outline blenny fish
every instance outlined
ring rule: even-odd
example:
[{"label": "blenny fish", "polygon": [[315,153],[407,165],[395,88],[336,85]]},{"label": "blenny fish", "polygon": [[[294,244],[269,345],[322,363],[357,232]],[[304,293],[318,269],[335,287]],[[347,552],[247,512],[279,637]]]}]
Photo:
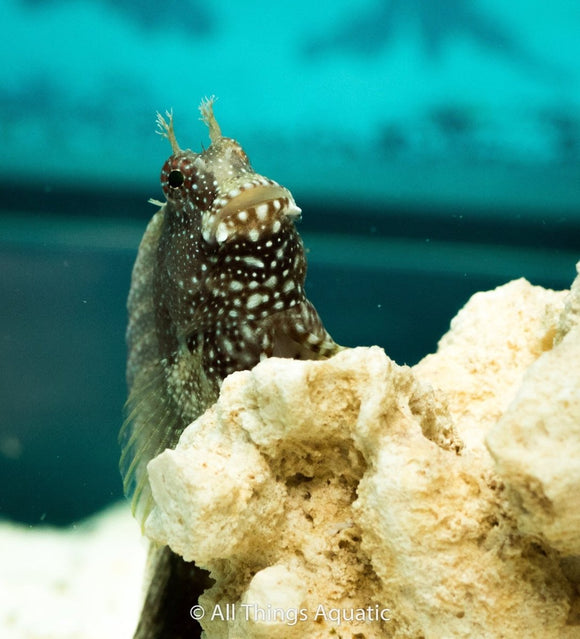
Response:
[{"label": "blenny fish", "polygon": [[[169,140],[173,151],[161,170],[161,185],[166,200],[150,221],[141,242],[133,272],[128,304],[128,416],[119,436],[123,446],[121,461],[125,492],[132,495],[133,512],[143,525],[154,504],[145,465],[165,448],[174,447],[185,427],[216,401],[223,378],[235,371],[250,369],[262,359],[273,356],[302,359],[328,358],[341,349],[331,338],[305,294],[306,261],[303,244],[294,224],[301,212],[289,190],[254,171],[244,150],[234,139],[223,137],[213,112],[213,99],[201,101],[201,117],[208,127],[211,145],[200,153],[181,149],[175,137],[172,114],[158,115],[159,133]],[[199,637],[201,630],[188,614],[203,590],[212,584],[207,573],[163,547],[150,549],[148,587],[135,639],[171,639]]]}]

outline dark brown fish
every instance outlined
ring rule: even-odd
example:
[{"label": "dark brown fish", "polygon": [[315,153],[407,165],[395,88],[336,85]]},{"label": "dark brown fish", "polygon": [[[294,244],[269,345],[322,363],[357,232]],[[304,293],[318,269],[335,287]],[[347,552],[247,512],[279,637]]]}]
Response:
[{"label": "dark brown fish", "polygon": [[[126,492],[133,495],[133,511],[143,524],[153,505],[146,469],[147,463],[166,448],[176,444],[185,427],[216,401],[222,380],[233,371],[249,369],[264,358],[274,356],[303,359],[324,359],[341,350],[324,328],[318,314],[304,294],[306,263],[303,245],[293,223],[301,213],[288,189],[254,172],[243,149],[234,139],[223,137],[213,113],[213,100],[202,101],[201,114],[209,129],[211,146],[200,154],[180,148],[175,138],[172,117],[157,116],[161,134],[170,140],[173,152],[162,168],[161,182],[166,202],[150,221],[141,243],[134,269],[129,297],[128,354],[129,415],[120,435],[123,445],[121,464]],[[135,637],[139,639],[197,637],[201,631],[188,614],[200,593],[212,583],[207,574],[165,548],[151,550],[148,591]]]}]

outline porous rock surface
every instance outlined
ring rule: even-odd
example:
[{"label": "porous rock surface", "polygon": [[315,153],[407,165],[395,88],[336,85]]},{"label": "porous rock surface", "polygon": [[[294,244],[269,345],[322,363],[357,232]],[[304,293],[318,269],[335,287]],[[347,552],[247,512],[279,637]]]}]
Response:
[{"label": "porous rock surface", "polygon": [[519,279],[490,292],[476,294],[460,312],[434,353],[412,368],[395,364],[379,347],[347,349],[330,360],[318,362],[270,359],[226,379],[218,402],[184,432],[175,450],[168,450],[151,461],[148,468],[156,505],[146,524],[147,536],[211,571],[216,583],[199,601],[206,613],[202,621],[207,639],[237,638],[516,638],[580,638],[580,282],[578,277],[570,293],[546,290]]}]

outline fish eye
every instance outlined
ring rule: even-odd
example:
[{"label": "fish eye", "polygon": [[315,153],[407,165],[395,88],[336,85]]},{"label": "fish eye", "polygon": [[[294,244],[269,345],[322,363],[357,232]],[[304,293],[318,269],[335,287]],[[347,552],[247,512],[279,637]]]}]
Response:
[{"label": "fish eye", "polygon": [[169,174],[167,179],[168,183],[171,188],[180,188],[183,184],[185,179],[183,173],[177,169],[173,169]]}]

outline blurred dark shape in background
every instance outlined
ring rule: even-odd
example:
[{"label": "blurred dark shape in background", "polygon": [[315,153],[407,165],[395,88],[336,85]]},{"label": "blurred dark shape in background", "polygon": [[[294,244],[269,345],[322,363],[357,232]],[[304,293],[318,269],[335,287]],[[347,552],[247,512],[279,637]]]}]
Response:
[{"label": "blurred dark shape in background", "polygon": [[[189,35],[206,36],[211,33],[215,26],[214,18],[210,9],[211,4],[202,0],[164,0],[160,2],[156,0],[89,0],[98,5],[107,5],[113,11],[121,15],[140,28],[150,31],[168,32],[166,30],[177,30]],[[19,0],[25,6],[40,8],[57,4],[66,6],[71,0]]]}]

